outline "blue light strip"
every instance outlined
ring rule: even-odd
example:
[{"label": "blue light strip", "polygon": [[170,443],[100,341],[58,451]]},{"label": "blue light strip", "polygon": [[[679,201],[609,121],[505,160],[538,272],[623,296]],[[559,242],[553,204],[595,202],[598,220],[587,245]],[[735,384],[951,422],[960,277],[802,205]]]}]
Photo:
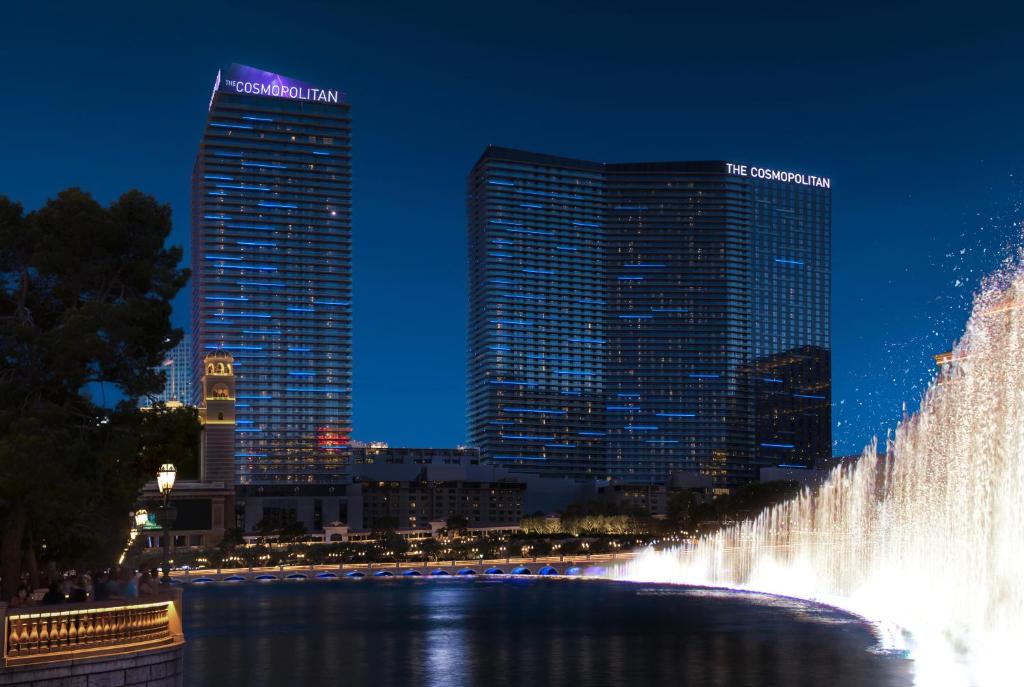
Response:
[{"label": "blue light strip", "polygon": [[216,184],[216,188],[227,189],[250,191],[261,191],[268,192],[272,190],[269,186],[262,185],[230,184]]},{"label": "blue light strip", "polygon": [[524,294],[508,293],[502,293],[498,296],[505,297],[526,300],[536,301],[540,302],[544,302],[546,300],[542,297]]},{"label": "blue light strip", "polygon": [[506,228],[505,230],[511,233],[515,233],[531,235],[548,236],[554,236],[556,232],[549,231],[514,228]]},{"label": "blue light strip", "polygon": [[539,456],[510,455],[509,455],[495,455],[491,457],[496,460],[546,460],[546,458]]},{"label": "blue light strip", "polygon": [[319,388],[311,387],[288,387],[284,391],[296,393],[344,393],[345,389],[341,387],[323,387]]}]

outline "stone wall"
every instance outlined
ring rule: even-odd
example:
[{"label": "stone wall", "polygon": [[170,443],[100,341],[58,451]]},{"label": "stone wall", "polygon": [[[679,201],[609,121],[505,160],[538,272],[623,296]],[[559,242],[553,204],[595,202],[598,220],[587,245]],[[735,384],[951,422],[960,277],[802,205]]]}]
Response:
[{"label": "stone wall", "polygon": [[182,671],[184,644],[174,646],[149,649],[130,654],[73,659],[57,663],[15,666],[0,669],[0,687],[183,687],[183,675]]}]

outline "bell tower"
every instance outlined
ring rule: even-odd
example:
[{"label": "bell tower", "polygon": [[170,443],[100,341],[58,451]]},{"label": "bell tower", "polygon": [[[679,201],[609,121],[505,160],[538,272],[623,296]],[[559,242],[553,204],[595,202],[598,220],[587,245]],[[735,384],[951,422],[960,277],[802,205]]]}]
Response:
[{"label": "bell tower", "polygon": [[216,350],[205,356],[203,377],[201,381],[202,403],[199,409],[203,426],[201,452],[201,481],[206,482],[222,482],[229,489],[234,486],[235,466],[234,458],[235,446],[235,379],[233,371],[233,357],[224,350]]}]

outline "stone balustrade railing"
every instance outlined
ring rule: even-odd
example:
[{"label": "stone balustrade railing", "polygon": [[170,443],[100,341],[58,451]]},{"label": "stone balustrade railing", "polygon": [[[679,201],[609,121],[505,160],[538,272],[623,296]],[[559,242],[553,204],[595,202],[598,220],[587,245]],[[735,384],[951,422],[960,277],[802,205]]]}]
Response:
[{"label": "stone balustrade railing", "polygon": [[0,615],[3,619],[3,667],[56,662],[90,657],[132,653],[144,649],[178,645],[184,642],[181,626],[181,590],[173,589],[158,596],[139,599],[7,609],[0,605]]}]

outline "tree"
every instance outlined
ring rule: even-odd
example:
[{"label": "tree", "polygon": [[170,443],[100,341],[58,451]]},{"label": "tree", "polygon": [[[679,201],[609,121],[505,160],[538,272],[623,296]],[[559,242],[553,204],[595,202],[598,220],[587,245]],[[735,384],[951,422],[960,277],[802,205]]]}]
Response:
[{"label": "tree", "polygon": [[469,524],[468,518],[459,514],[450,514],[446,521],[446,529],[452,532],[463,532],[468,528]]},{"label": "tree", "polygon": [[691,524],[694,511],[700,504],[700,495],[693,490],[686,489],[669,492],[667,508],[667,522],[678,529],[688,529]]},{"label": "tree", "polygon": [[174,464],[177,470],[177,478],[199,480],[200,476],[199,453],[201,426],[196,408],[187,406],[179,407],[169,407],[163,404],[158,404],[145,412],[139,414],[137,431],[143,460],[148,465]]},{"label": "tree", "polygon": [[171,301],[187,281],[189,271],[178,268],[182,250],[163,246],[171,230],[171,208],[138,191],[130,191],[106,208],[80,189],[68,189],[27,216],[20,205],[0,196],[0,399],[0,571],[4,599],[15,590],[27,560],[30,570],[36,549],[46,544],[47,552],[65,562],[91,565],[109,561],[122,545],[130,523],[126,517],[142,484],[156,471],[158,454],[153,441],[143,443],[142,418],[131,400],[159,392],[166,376],[155,368],[183,334],[170,324]]},{"label": "tree", "polygon": [[296,520],[291,520],[280,528],[279,535],[280,541],[297,541],[307,535],[307,528],[303,522]]}]

